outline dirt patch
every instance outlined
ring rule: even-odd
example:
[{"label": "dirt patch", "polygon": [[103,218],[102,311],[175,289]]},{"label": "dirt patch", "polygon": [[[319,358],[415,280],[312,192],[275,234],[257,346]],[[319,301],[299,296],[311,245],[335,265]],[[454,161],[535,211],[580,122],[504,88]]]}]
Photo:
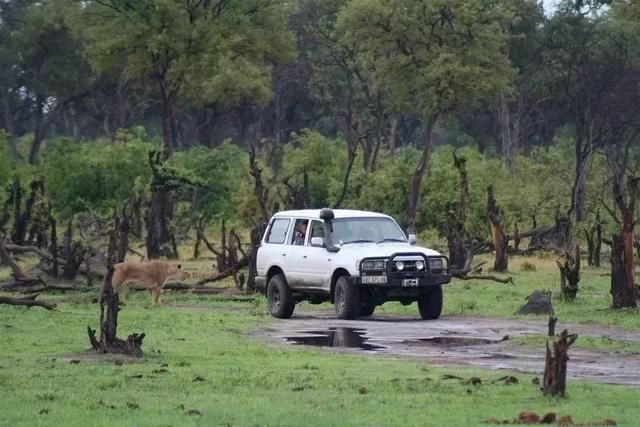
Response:
[{"label": "dirt patch", "polygon": [[[492,369],[502,369],[542,375],[544,368],[544,347],[533,349],[512,343],[509,339],[534,334],[547,334],[547,320],[498,319],[455,316],[447,316],[435,321],[422,321],[412,318],[377,315],[366,320],[345,321],[332,318],[330,313],[301,312],[291,319],[274,321],[258,335],[273,342],[319,346],[329,351],[337,351],[401,357],[451,365],[467,365]],[[607,383],[640,386],[640,360],[638,356],[577,349],[571,349],[568,376]],[[640,342],[640,334],[606,327],[561,324],[556,328],[566,328],[582,336],[601,337]],[[345,331],[353,331],[345,335]]]}]

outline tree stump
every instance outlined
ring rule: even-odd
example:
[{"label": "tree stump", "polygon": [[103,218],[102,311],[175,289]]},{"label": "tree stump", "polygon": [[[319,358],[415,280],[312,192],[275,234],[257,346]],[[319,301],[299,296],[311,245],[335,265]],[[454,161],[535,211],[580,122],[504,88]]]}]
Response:
[{"label": "tree stump", "polygon": [[136,357],[143,357],[141,346],[145,333],[129,335],[125,341],[117,337],[117,327],[119,306],[118,295],[113,290],[111,283],[115,263],[123,262],[127,250],[129,225],[125,217],[122,219],[116,218],[114,230],[109,233],[109,239],[107,257],[107,271],[101,291],[100,302],[100,338],[96,339],[96,331],[88,326],[88,337],[94,350],[104,353],[121,353]]},{"label": "tree stump", "polygon": [[579,245],[575,245],[573,253],[565,252],[561,260],[556,260],[556,262],[560,271],[560,284],[562,297],[566,300],[574,300],[578,291],[578,286],[580,279],[580,250]]},{"label": "tree stump", "polygon": [[[552,330],[555,326],[555,321],[550,320],[549,325],[550,333],[546,345],[546,350],[545,367],[543,379],[543,391],[544,395],[559,396],[564,396],[566,391],[566,375],[568,358],[568,349],[576,340],[578,336],[575,334],[569,334],[567,330],[563,330],[559,336],[555,337]],[[552,350],[548,343],[552,342]]]},{"label": "tree stump", "polygon": [[252,228],[250,235],[251,239],[251,246],[249,254],[248,272],[247,285],[247,291],[252,292],[256,291],[255,277],[257,274],[257,269],[256,265],[257,253],[262,237],[263,236],[267,226],[267,224],[260,224]]}]

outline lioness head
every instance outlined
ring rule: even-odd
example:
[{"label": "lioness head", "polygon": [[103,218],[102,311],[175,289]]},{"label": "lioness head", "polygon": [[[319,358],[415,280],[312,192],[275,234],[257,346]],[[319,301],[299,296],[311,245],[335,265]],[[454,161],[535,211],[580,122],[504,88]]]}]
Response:
[{"label": "lioness head", "polygon": [[182,272],[183,272],[181,264],[177,264],[177,265],[173,264],[169,264],[167,271],[167,277],[174,277],[179,278],[182,276]]}]

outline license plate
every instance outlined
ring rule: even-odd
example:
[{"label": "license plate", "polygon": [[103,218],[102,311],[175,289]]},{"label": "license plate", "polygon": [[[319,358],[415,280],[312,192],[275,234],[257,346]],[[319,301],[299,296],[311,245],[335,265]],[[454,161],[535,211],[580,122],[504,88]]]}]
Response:
[{"label": "license plate", "polygon": [[402,286],[405,287],[417,287],[418,285],[418,279],[416,278],[411,278],[409,279],[403,279],[402,282]]},{"label": "license plate", "polygon": [[361,280],[363,284],[380,284],[387,283],[387,277],[385,276],[363,276]]}]

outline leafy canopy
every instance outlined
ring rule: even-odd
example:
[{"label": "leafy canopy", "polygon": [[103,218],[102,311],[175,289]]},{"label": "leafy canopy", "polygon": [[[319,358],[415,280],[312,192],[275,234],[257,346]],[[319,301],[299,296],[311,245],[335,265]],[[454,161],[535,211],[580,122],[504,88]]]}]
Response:
[{"label": "leafy canopy", "polygon": [[374,80],[380,88],[390,91],[392,106],[402,111],[414,112],[427,117],[476,107],[480,102],[494,97],[509,90],[514,73],[505,52],[508,35],[501,23],[511,14],[504,2],[489,0],[391,0],[383,2],[375,0],[353,0],[342,10],[338,19],[338,25],[351,45],[357,48],[360,60],[376,67],[362,67],[374,72]]},{"label": "leafy canopy", "polygon": [[88,41],[88,59],[99,72],[122,68],[129,77],[152,79],[161,83],[164,94],[168,99],[178,99],[188,104],[197,105],[213,102],[232,104],[247,100],[265,103],[270,97],[271,77],[269,64],[291,60],[294,50],[293,38],[285,28],[290,2],[283,0],[242,0],[209,2],[182,0],[140,0],[133,2],[118,0],[90,1],[85,2],[75,26]]}]

